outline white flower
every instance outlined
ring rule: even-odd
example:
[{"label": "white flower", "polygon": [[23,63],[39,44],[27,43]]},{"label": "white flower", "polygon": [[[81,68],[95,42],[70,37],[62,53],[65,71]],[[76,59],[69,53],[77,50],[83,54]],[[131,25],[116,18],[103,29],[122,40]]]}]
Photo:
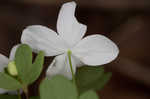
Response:
[{"label": "white flower", "polygon": [[68,60],[67,52],[70,51],[72,52],[72,63],[74,72],[76,71],[76,67],[84,64],[92,66],[102,65],[110,62],[114,60],[117,56],[119,52],[118,47],[110,40],[104,36],[98,34],[94,35],[91,35],[84,38],[83,37],[85,34],[87,29],[86,25],[84,25],[78,22],[74,14],[75,14],[76,3],[74,2],[68,2],[70,3],[65,3],[61,8],[60,12],[59,13],[57,24],[57,33],[50,29],[46,27],[39,25],[35,25],[27,27],[23,32],[21,40],[23,44],[24,43],[30,45],[35,53],[41,50],[44,51],[46,56],[56,56],[49,68],[48,67],[47,75],[51,75],[51,76],[55,75],[60,74],[64,75],[71,79],[72,77],[70,68]]},{"label": "white flower", "polygon": [[[6,68],[10,62],[14,61],[15,54],[16,50],[17,49],[19,45],[17,45],[13,47],[10,53],[10,55],[8,59],[6,56],[5,56],[1,54],[0,55],[0,72],[4,72],[4,68]],[[16,94],[16,92],[9,91],[4,89],[0,88],[0,93],[3,93],[8,92],[14,94]],[[11,83],[11,82],[10,81],[10,83]]]}]

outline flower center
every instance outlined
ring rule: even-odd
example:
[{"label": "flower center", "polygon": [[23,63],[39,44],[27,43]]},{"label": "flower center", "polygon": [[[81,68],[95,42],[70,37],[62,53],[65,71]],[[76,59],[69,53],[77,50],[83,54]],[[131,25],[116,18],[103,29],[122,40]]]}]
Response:
[{"label": "flower center", "polygon": [[13,61],[9,62],[8,65],[7,70],[9,74],[13,76],[17,76],[18,74],[18,73],[15,62]]}]

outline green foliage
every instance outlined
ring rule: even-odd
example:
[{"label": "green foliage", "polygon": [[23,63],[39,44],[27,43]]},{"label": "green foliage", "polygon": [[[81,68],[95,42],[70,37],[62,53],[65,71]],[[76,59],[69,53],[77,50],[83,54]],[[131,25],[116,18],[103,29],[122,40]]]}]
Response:
[{"label": "green foliage", "polygon": [[78,94],[77,93],[76,86],[74,85],[73,84],[71,81],[66,78],[62,76],[56,76],[50,79],[47,78],[41,83],[40,88],[40,95],[41,99],[77,99]]},{"label": "green foliage", "polygon": [[[103,67],[84,66],[79,68],[78,69],[76,75],[76,82],[77,86],[71,81],[66,78],[62,76],[55,76],[49,79],[47,78],[44,80],[42,82],[40,86],[40,97],[36,96],[34,97],[30,97],[30,99],[99,99],[96,93],[93,91],[91,90],[99,90],[103,88],[104,86],[109,80],[111,76],[111,73],[105,73]],[[6,89],[9,90],[16,90],[22,88],[25,92],[24,88],[27,88],[28,85],[32,83],[40,76],[42,69],[44,61],[44,54],[42,51],[40,52],[39,53],[35,59],[35,60],[33,63],[32,56],[32,52],[31,48],[27,45],[25,44],[21,44],[23,45],[20,45],[16,52],[14,65],[15,63],[16,65],[18,76],[17,74],[16,78],[11,76],[6,72],[4,73],[0,73],[0,88]],[[0,95],[0,99],[18,99],[18,96],[6,95]]]},{"label": "green foliage", "polygon": [[99,99],[99,98],[95,92],[93,91],[88,91],[84,93],[78,98],[81,99]]},{"label": "green foliage", "polygon": [[[20,81],[18,81],[14,78],[5,73],[1,73],[0,71],[0,88],[6,89],[9,90],[16,90],[21,88],[22,87],[20,83],[18,82]],[[1,98],[0,97],[0,99],[1,99]]]},{"label": "green foliage", "polygon": [[42,52],[40,52],[36,58],[34,63],[32,65],[32,51],[30,47],[28,45],[22,44],[17,50],[16,52],[15,59],[16,66],[18,71],[18,75],[22,83],[25,85],[31,84],[33,82],[38,78],[42,70],[42,68],[44,61],[44,53]]},{"label": "green foliage", "polygon": [[95,92],[91,90],[98,90],[103,88],[104,86],[109,80],[111,76],[111,73],[105,73],[103,67],[97,67],[86,66],[79,68],[76,75],[76,80],[78,89],[80,96],[76,96],[78,95],[76,89],[76,88],[72,82],[62,76],[56,76],[51,79],[46,78],[42,83],[40,87],[40,93],[41,99],[99,99],[99,98]]},{"label": "green foliage", "polygon": [[86,92],[84,91],[93,90],[99,90],[103,88],[104,86],[109,80],[111,76],[111,73],[105,73],[103,68],[101,67],[100,67],[84,66],[80,68],[77,70],[76,78],[78,89],[80,94]]},{"label": "green foliage", "polygon": [[0,99],[18,99],[18,96],[14,95],[0,95]]},{"label": "green foliage", "polygon": [[30,97],[30,99],[40,99],[40,97],[38,96],[34,96]]},{"label": "green foliage", "polygon": [[44,60],[44,54],[41,50],[36,58],[34,64],[33,62],[31,69],[30,67],[31,71],[30,69],[31,73],[32,74],[28,76],[30,76],[29,79],[30,77],[29,82],[30,83],[31,83],[35,81],[40,75],[43,68]]},{"label": "green foliage", "polygon": [[[17,95],[13,95],[1,94],[0,97],[0,99],[18,99],[18,96]],[[40,99],[40,97],[38,96],[34,96],[30,97],[30,99]]]}]

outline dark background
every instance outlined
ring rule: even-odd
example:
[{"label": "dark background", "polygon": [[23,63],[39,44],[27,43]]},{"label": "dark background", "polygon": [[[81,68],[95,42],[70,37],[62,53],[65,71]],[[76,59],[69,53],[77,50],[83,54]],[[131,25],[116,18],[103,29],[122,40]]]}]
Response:
[{"label": "dark background", "polygon": [[[119,46],[120,52],[119,57],[113,62],[105,66],[105,71],[111,71],[113,75],[111,80],[100,93],[101,99],[150,99],[150,0],[76,0],[78,6],[76,12],[76,16],[79,22],[86,24],[88,26],[88,30],[87,35],[97,33],[105,35],[111,39]],[[26,26],[31,25],[38,24],[47,26],[52,29],[56,30],[56,22],[59,9],[63,3],[71,0],[12,0],[6,1],[1,0],[0,5],[0,53],[8,56],[11,49],[13,45],[20,43],[20,38],[22,31]],[[32,86],[30,91],[34,94],[36,89],[32,91]],[[46,64],[50,63],[48,57]]]}]

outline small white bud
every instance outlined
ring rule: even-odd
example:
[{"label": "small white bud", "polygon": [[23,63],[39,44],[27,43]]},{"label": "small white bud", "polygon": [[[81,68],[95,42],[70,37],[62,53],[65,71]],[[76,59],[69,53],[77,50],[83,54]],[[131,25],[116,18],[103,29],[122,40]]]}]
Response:
[{"label": "small white bud", "polygon": [[17,76],[18,74],[15,62],[14,61],[10,61],[12,62],[9,62],[7,69],[9,74],[13,76]]}]

